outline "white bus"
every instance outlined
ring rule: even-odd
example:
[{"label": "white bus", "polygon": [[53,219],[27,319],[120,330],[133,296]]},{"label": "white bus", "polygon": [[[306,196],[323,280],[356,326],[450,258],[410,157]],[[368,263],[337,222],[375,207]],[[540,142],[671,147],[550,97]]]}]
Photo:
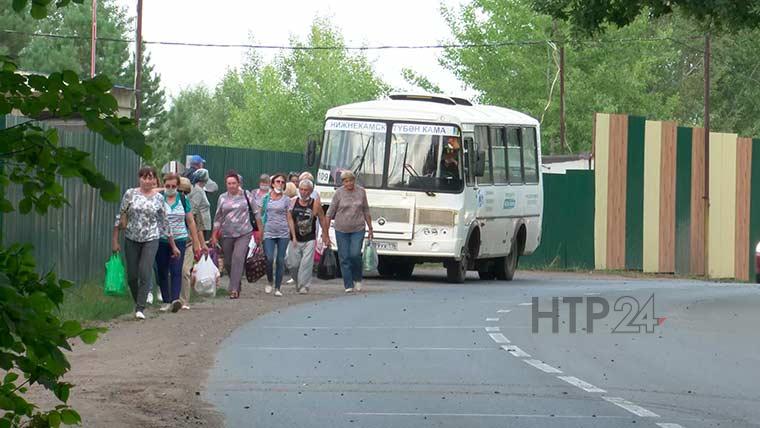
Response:
[{"label": "white bus", "polygon": [[325,207],[329,205],[342,171],[353,170],[359,184],[365,187],[372,215],[374,238],[380,257],[378,270],[381,276],[410,277],[417,263],[441,262],[446,267],[448,281],[462,283],[468,270],[477,270],[481,279],[512,280],[520,256],[532,253],[540,243],[543,202],[539,122],[527,115],[501,107],[472,104],[465,99],[436,95],[393,94],[387,99],[357,103],[332,108],[327,112],[320,157],[316,159],[317,144],[313,140],[307,144],[307,164],[317,162],[316,188]]}]

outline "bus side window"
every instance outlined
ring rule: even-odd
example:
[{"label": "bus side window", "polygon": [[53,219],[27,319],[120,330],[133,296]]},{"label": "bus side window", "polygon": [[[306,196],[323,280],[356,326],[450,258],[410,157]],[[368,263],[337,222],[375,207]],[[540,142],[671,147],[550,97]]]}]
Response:
[{"label": "bus side window", "polygon": [[510,127],[507,130],[508,172],[509,174],[509,182],[515,184],[524,182],[523,173],[523,159],[522,146],[520,136],[520,128]]},{"label": "bus side window", "polygon": [[538,183],[537,147],[536,146],[536,129],[534,128],[525,127],[522,131],[522,146],[524,163],[525,183]]},{"label": "bus side window", "polygon": [[508,182],[505,135],[505,129],[501,127],[490,127],[490,135],[491,155],[493,170],[493,178],[495,184],[507,184]]},{"label": "bus side window", "polygon": [[477,179],[479,184],[493,184],[492,173],[491,157],[490,152],[491,152],[488,141],[488,126],[475,126],[475,147],[476,151],[483,151],[485,155],[485,170],[483,176]]},{"label": "bus side window", "polygon": [[474,168],[475,159],[477,155],[474,146],[474,140],[470,137],[464,137],[464,173],[467,186],[475,186]]}]

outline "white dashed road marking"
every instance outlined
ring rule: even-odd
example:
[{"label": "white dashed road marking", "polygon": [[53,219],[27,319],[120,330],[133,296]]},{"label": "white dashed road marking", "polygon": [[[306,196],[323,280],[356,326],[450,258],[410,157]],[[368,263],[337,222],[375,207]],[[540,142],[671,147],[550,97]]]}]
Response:
[{"label": "white dashed road marking", "polygon": [[590,293],[585,293],[586,296],[595,296],[601,294],[597,292],[588,292]]},{"label": "white dashed road marking", "polygon": [[657,423],[656,425],[662,428],[683,428],[680,424],[672,423]]},{"label": "white dashed road marking", "polygon": [[508,309],[507,309],[501,309],[496,312],[498,313],[508,313],[512,311]]},{"label": "white dashed road marking", "polygon": [[493,351],[494,349],[490,347],[403,347],[318,347],[269,347],[243,346],[242,349],[264,351]]},{"label": "white dashed road marking", "polygon": [[500,330],[500,328],[498,327],[485,327],[485,331],[488,332],[499,332]]},{"label": "white dashed road marking", "polygon": [[603,399],[624,409],[632,413],[637,416],[642,417],[659,417],[659,415],[644,408],[620,397],[602,397]]},{"label": "white dashed road marking", "polygon": [[525,303],[520,303],[519,306],[531,306],[532,304],[532,302],[523,302]]},{"label": "white dashed road marking", "polygon": [[530,357],[531,355],[523,351],[523,350],[516,346],[512,345],[501,345],[502,349],[503,349],[511,354],[516,357]]},{"label": "white dashed road marking", "polygon": [[562,373],[562,371],[539,360],[535,359],[525,359],[521,360],[547,373]]},{"label": "white dashed road marking", "polygon": [[558,376],[558,378],[585,391],[588,392],[594,392],[605,393],[606,391],[593,385],[582,380],[576,377],[570,376]]},{"label": "white dashed road marking", "polygon": [[489,336],[497,343],[512,343],[501,333],[490,333]]},{"label": "white dashed road marking", "polygon": [[529,419],[536,418],[559,419],[626,419],[630,418],[629,416],[605,415],[568,415],[546,414],[502,414],[480,413],[429,413],[395,412],[348,412],[343,415],[350,416],[368,416],[391,417],[465,417],[490,418],[514,418]]},{"label": "white dashed road marking", "polygon": [[489,322],[498,322],[499,320],[499,318],[486,318],[486,321]]}]

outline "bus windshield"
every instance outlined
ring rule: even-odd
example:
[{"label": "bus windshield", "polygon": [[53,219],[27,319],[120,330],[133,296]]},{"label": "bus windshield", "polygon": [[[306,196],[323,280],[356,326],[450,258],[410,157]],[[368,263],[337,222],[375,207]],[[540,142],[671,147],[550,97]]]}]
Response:
[{"label": "bus windshield", "polygon": [[317,180],[318,184],[340,185],[340,174],[347,170],[353,171],[357,178],[357,182],[364,187],[377,188],[381,187],[385,162],[385,153],[387,124],[380,122],[352,121],[331,119],[326,122],[324,143]]},{"label": "bus windshield", "polygon": [[388,188],[416,190],[435,192],[442,191],[446,192],[459,191],[463,188],[462,157],[462,147],[457,127],[448,126],[405,124],[394,124],[391,141],[389,165]]}]

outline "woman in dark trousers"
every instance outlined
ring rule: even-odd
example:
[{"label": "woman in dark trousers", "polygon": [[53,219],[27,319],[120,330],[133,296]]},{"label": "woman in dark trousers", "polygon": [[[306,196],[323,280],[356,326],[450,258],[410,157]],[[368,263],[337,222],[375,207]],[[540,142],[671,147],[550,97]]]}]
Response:
[{"label": "woman in dark trousers", "polygon": [[[252,194],[241,187],[239,175],[234,171],[229,171],[224,179],[228,191],[219,196],[210,245],[215,248],[220,236],[224,255],[224,266],[230,277],[229,290],[231,299],[237,299],[240,294],[241,281],[244,269],[249,243],[253,233],[252,221],[256,221],[259,229],[263,227]],[[249,206],[255,218],[254,220],[249,213]]]},{"label": "woman in dark trousers", "polygon": [[[334,225],[342,275],[344,283],[345,292],[361,291],[362,283],[362,263],[361,254],[365,233],[365,223],[369,240],[373,238],[372,222],[365,189],[356,185],[356,177],[352,171],[344,171],[341,176],[343,186],[337,189],[332,199],[326,215],[326,224],[329,228],[330,221],[335,219]],[[323,241],[328,246],[330,245],[329,232],[326,226],[323,230]]]},{"label": "woman in dark trousers", "polygon": [[112,236],[112,248],[114,252],[120,252],[119,231],[124,228],[125,234],[125,252],[127,280],[135,305],[135,317],[141,320],[145,319],[144,312],[148,293],[152,289],[154,272],[153,268],[162,230],[168,231],[167,236],[167,242],[174,257],[178,257],[180,252],[175,243],[168,224],[168,220],[163,196],[156,190],[157,172],[153,167],[143,167],[138,171],[140,187],[126,190],[121,202],[120,209]]},{"label": "woman in dark trousers", "polygon": [[[188,242],[192,243],[192,253],[200,253],[201,244],[191,208],[190,200],[179,192],[180,177],[174,173],[164,175],[164,190],[162,194],[165,200],[165,209],[167,214],[169,226],[167,230],[162,230],[158,251],[156,256],[157,276],[164,305],[159,310],[177,312],[183,307],[180,298],[182,287],[182,269]],[[174,237],[174,242],[179,251],[179,256],[175,255],[168,241],[168,234]]]}]

